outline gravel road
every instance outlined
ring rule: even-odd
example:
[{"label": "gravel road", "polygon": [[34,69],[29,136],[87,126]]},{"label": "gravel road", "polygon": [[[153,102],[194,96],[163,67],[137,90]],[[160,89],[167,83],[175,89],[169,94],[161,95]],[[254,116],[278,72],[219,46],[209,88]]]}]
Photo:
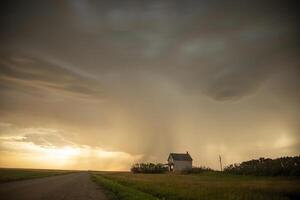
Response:
[{"label": "gravel road", "polygon": [[44,178],[34,179],[0,184],[0,199],[3,200],[107,200],[101,189],[96,184],[91,181],[90,176],[87,172],[79,172],[65,175],[61,175]]}]

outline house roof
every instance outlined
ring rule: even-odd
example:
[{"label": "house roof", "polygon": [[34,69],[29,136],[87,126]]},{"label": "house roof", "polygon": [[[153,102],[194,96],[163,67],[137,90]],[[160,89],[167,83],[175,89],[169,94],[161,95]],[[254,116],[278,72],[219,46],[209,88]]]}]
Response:
[{"label": "house roof", "polygon": [[191,161],[193,160],[190,155],[189,153],[170,153],[169,158],[171,157],[174,159],[172,160],[183,161]]}]

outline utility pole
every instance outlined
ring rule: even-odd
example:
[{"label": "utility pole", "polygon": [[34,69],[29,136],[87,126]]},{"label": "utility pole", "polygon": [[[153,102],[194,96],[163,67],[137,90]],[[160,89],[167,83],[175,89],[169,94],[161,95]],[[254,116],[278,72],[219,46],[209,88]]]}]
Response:
[{"label": "utility pole", "polygon": [[222,172],[223,171],[222,162],[221,155],[219,155],[220,168]]}]

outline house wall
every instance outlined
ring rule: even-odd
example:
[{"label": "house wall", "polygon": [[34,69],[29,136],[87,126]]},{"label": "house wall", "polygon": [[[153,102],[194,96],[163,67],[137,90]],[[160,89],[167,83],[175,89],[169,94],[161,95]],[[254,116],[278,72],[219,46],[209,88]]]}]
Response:
[{"label": "house wall", "polygon": [[173,161],[174,165],[173,171],[181,171],[187,169],[191,169],[192,167],[192,161],[175,161],[177,160]]}]

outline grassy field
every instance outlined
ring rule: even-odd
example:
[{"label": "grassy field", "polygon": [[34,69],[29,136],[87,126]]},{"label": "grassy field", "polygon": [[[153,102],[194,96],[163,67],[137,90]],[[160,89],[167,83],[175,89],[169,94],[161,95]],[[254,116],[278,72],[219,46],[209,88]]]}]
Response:
[{"label": "grassy field", "polygon": [[279,177],[264,177],[244,176],[223,174],[214,172],[210,172],[194,175],[168,174],[135,174],[124,172],[93,172],[93,179],[99,184],[108,190],[111,199],[126,200],[152,199],[175,200],[208,200],[212,199],[225,200],[239,200],[243,199],[248,200],[277,200],[300,199],[300,180],[295,178]]},{"label": "grassy field", "polygon": [[72,171],[64,170],[55,170],[37,169],[12,169],[0,168],[0,183],[8,182],[13,181],[28,179],[45,177],[49,176],[58,175],[69,173],[73,172]]}]

